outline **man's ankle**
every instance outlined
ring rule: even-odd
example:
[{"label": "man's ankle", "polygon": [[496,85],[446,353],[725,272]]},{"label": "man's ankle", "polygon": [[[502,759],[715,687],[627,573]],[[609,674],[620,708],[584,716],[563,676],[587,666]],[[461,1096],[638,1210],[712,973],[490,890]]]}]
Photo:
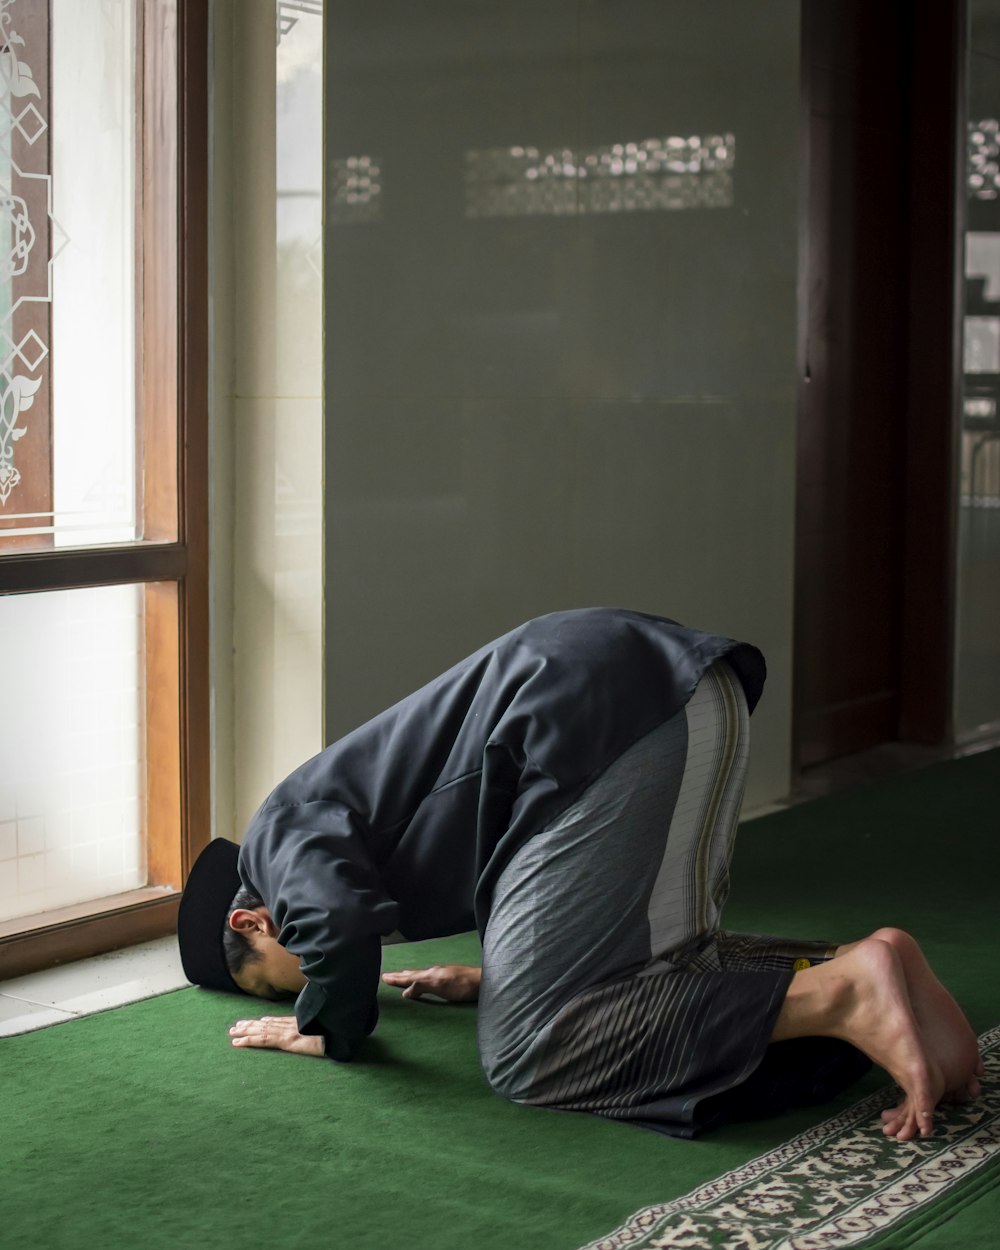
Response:
[{"label": "man's ankle", "polygon": [[838,966],[832,962],[795,973],[791,982],[772,1034],[772,1041],[790,1040],[794,1038],[810,1036],[841,1036],[841,1028],[857,998],[858,988],[853,977],[844,974]]}]

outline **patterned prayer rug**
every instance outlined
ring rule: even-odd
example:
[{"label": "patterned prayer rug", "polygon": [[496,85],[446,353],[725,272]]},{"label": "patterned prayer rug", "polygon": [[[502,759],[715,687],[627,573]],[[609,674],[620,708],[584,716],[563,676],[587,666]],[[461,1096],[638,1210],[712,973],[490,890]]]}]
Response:
[{"label": "patterned prayer rug", "polygon": [[973,1103],[943,1109],[935,1118],[935,1136],[902,1144],[882,1136],[879,1112],[899,1097],[894,1087],[886,1088],[774,1150],[673,1201],[642,1209],[615,1231],[585,1246],[585,1250],[846,1250],[884,1238],[890,1231],[952,1199],[972,1198],[1000,1164],[1000,1029],[999,1025],[979,1037],[985,1068],[982,1096]]}]

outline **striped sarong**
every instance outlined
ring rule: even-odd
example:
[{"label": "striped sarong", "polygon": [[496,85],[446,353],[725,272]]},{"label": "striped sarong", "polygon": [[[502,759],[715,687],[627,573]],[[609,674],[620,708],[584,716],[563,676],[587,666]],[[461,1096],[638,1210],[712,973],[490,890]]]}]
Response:
[{"label": "striped sarong", "polygon": [[748,759],[748,715],[741,685],[725,662],[717,662],[703,677],[685,709],[625,751],[563,814],[517,852],[498,880],[484,940],[478,1048],[492,1088],[513,1101],[628,1120],[681,1137],[732,1117],[768,1113],[796,1101],[821,1100],[861,1074],[869,1062],[845,1044],[824,1039],[768,1044],[797,960],[816,962],[834,954],[830,943],[728,933],[720,928]]}]

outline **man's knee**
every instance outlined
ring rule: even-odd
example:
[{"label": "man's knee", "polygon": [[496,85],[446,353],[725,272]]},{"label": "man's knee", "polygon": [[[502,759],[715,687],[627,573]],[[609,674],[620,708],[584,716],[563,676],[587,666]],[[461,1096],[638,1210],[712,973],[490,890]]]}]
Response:
[{"label": "man's knee", "polygon": [[487,1082],[494,1092],[509,1101],[516,1102],[523,1101],[526,1085],[521,1068],[515,1056],[510,1053],[509,1049],[480,1037],[479,1051],[481,1067]]},{"label": "man's knee", "polygon": [[505,1099],[512,1102],[519,1102],[520,1085],[512,1073],[492,1064],[483,1062],[482,1068],[488,1084],[493,1092]]}]

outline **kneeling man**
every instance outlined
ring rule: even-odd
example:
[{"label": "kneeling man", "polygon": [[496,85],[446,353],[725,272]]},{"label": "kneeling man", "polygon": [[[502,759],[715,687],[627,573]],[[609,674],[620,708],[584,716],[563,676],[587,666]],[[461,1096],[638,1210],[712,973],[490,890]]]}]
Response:
[{"label": "kneeling man", "polygon": [[685,1138],[732,1117],[757,1115],[832,1096],[876,1062],[901,1086],[902,1101],[884,1116],[886,1133],[904,1140],[929,1134],[939,1101],[976,1097],[981,1067],[973,1031],[910,937],[892,928],[847,945],[736,934],[721,929],[721,915],[748,759],[748,718],[764,686],[764,661],[756,648],[632,610],[596,609],[555,613],[529,622],[485,647],[303,765],[277,787],[252,819],[240,848],[222,839],[209,844],[193,867],[181,906],[178,932],[185,972],[195,984],[267,998],[295,993],[295,1015],[239,1021],[230,1031],[234,1047],[268,1047],[348,1061],[376,1025],[381,943],[393,937],[413,941],[478,929],[483,967],[434,968],[384,975],[408,995],[478,1000],[479,1055],[492,1088],[517,1103],[587,1111]]}]

